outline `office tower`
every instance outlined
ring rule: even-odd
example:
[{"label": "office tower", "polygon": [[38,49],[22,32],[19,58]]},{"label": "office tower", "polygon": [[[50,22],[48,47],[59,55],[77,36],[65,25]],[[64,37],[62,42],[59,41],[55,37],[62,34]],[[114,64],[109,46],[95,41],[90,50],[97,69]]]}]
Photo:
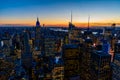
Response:
[{"label": "office tower", "polygon": [[64,80],[64,67],[62,58],[60,56],[56,56],[54,60],[54,67],[52,71],[52,80],[56,80],[56,79],[60,80]]},{"label": "office tower", "polygon": [[80,40],[81,32],[81,30],[73,25],[72,23],[69,23],[68,34],[69,39],[69,43],[73,43],[70,41],[76,40]]},{"label": "office tower", "polygon": [[10,56],[11,51],[10,46],[10,39],[5,37],[3,37],[1,41],[2,41],[2,48],[3,52],[6,56]]},{"label": "office tower", "polygon": [[111,48],[113,51],[115,47],[114,43],[115,44],[117,37],[117,32],[115,26],[116,28],[116,24],[114,22],[111,27],[112,27],[112,34],[110,42],[111,44]]},{"label": "office tower", "polygon": [[52,74],[53,64],[53,58],[55,57],[51,56],[47,56],[47,58],[45,55],[43,65],[44,76],[44,80],[52,80],[52,75],[51,72]]},{"label": "office tower", "polygon": [[45,56],[55,56],[55,53],[57,53],[56,47],[57,49],[56,41],[58,40],[57,37],[49,35],[45,35],[44,38],[44,50]]},{"label": "office tower", "polygon": [[70,40],[74,39],[74,35],[73,37],[74,32],[73,32],[75,28],[75,26],[72,22],[72,11],[71,13],[71,21],[69,23],[68,31],[69,43],[70,41]]},{"label": "office tower", "polygon": [[110,44],[108,40],[103,39],[102,42],[102,51],[107,54],[111,53],[109,52],[110,50]]},{"label": "office tower", "polygon": [[120,53],[120,40],[118,40],[115,44],[114,53]]},{"label": "office tower", "polygon": [[69,36],[67,34],[64,39],[64,44],[69,44]]},{"label": "office tower", "polygon": [[3,42],[0,37],[0,49],[3,45]]},{"label": "office tower", "polygon": [[[91,64],[91,73],[92,79],[90,80],[112,80],[112,76],[111,63],[111,55],[109,54],[104,53],[103,51],[98,49],[98,50],[92,52],[91,57],[91,61],[92,59]],[[98,47],[100,47],[99,45]]]},{"label": "office tower", "polygon": [[10,38],[4,37],[0,40],[4,43],[2,44],[10,47],[11,45],[10,44],[10,40],[11,42]]},{"label": "office tower", "polygon": [[88,36],[85,40],[81,49],[82,50],[81,54],[82,54],[81,60],[80,73],[81,80],[91,80],[91,53],[93,49],[92,47],[93,43],[92,39],[89,37]]},{"label": "office tower", "polygon": [[104,35],[103,34],[104,38],[109,39],[110,39],[112,35],[112,30],[113,32],[112,28],[105,28]]},{"label": "office tower", "polygon": [[70,22],[69,21],[69,25],[68,32],[69,40],[74,39],[73,36],[74,33],[73,33],[75,26]]},{"label": "office tower", "polygon": [[21,60],[22,65],[25,69],[27,72],[28,75],[29,73],[29,79],[31,76],[32,72],[31,68],[32,70],[32,52],[30,50],[29,40],[29,36],[27,32],[25,32],[27,31],[23,32],[22,38],[21,42],[22,40],[22,47]]},{"label": "office tower", "polygon": [[68,45],[64,45],[63,48],[63,52],[64,66],[64,75],[65,73],[64,78],[65,76],[64,80],[69,80],[74,77],[81,76],[79,75],[80,73],[79,69],[80,65],[80,60],[79,62],[80,58],[80,53],[79,46],[78,45],[70,44],[66,44]]},{"label": "office tower", "polygon": [[70,40],[77,39],[79,34],[80,30],[76,27],[75,26],[72,22],[73,21],[69,22],[68,32],[69,36],[69,38]]},{"label": "office tower", "polygon": [[120,54],[115,53],[114,60],[112,64],[112,68],[113,72],[112,76],[112,80],[119,80],[120,78]]},{"label": "office tower", "polygon": [[56,79],[60,80],[64,80],[64,67],[62,66],[60,67],[55,67],[52,71],[52,80],[56,80]]},{"label": "office tower", "polygon": [[115,43],[115,50],[113,59],[112,66],[113,71],[112,80],[119,80],[120,78],[120,74],[119,76],[120,72],[120,40],[117,40],[119,41]]},{"label": "office tower", "polygon": [[77,40],[79,42],[80,41],[80,37],[81,33],[80,32],[81,30],[73,25],[72,23],[69,23],[68,34],[69,43],[72,44],[73,44],[75,43],[75,45]]},{"label": "office tower", "polygon": [[15,34],[14,36],[13,34],[12,43],[15,49],[20,50],[21,48],[21,43],[20,38],[20,34]]},{"label": "office tower", "polygon": [[116,24],[114,23],[111,25],[112,29],[112,34],[114,37],[116,26]]},{"label": "office tower", "polygon": [[36,28],[35,39],[35,48],[36,50],[40,50],[40,48],[41,42],[40,44],[41,38],[41,31],[40,33],[41,26],[38,18],[37,17],[36,25],[35,30]]},{"label": "office tower", "polygon": [[115,48],[115,43],[117,40],[116,36],[113,36],[110,43],[111,44],[111,48],[114,52]]}]

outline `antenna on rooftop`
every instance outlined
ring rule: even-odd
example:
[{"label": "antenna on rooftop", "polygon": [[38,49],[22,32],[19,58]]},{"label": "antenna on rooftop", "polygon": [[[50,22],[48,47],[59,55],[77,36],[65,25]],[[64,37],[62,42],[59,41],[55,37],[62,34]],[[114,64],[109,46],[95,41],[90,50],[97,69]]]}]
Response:
[{"label": "antenna on rooftop", "polygon": [[72,10],[71,12],[71,24],[72,22]]},{"label": "antenna on rooftop", "polygon": [[37,21],[39,21],[39,18],[37,16]]},{"label": "antenna on rooftop", "polygon": [[90,16],[88,16],[88,31],[89,29],[89,28]]}]

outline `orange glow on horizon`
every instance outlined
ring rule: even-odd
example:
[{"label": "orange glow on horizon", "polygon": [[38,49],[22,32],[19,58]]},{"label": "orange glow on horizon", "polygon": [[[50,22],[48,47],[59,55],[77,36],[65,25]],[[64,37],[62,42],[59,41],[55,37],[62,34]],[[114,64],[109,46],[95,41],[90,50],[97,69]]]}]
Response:
[{"label": "orange glow on horizon", "polygon": [[[21,19],[19,20],[0,20],[0,25],[20,25],[31,26],[35,26],[36,22],[36,20],[27,19],[27,20],[22,19],[24,20]],[[40,20],[40,23],[42,27],[44,23],[45,26],[51,26],[64,27],[68,27],[69,23],[68,21],[56,20],[52,21],[54,20],[50,20],[46,19],[48,20]],[[113,22],[112,21],[110,22],[103,21],[105,22],[90,22],[90,26],[111,26],[111,25]],[[73,22],[73,24],[77,27],[87,27],[88,25],[88,23],[86,22]],[[118,27],[119,24],[120,26],[120,23],[116,23]]]},{"label": "orange glow on horizon", "polygon": [[[35,26],[35,23],[8,23],[6,24],[0,24],[1,25],[17,25],[30,26]],[[56,24],[55,23],[51,24],[44,24],[46,26],[49,27],[47,26],[51,26],[64,27],[68,27],[69,25],[69,23],[60,23]],[[91,27],[96,26],[111,26],[113,24],[111,23],[90,23],[90,25]],[[88,25],[88,23],[72,23],[77,27],[87,27]],[[120,23],[116,23],[118,27],[119,25],[120,27]],[[41,26],[43,26],[43,25],[42,23]]]}]

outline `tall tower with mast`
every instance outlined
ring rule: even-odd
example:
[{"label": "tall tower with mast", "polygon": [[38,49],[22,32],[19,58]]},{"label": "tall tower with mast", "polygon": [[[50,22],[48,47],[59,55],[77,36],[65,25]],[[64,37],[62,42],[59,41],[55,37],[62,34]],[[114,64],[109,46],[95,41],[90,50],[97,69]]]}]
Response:
[{"label": "tall tower with mast", "polygon": [[35,30],[36,28],[35,41],[35,48],[36,50],[40,50],[40,43],[41,35],[40,31],[41,27],[38,16],[37,18],[36,25]]},{"label": "tall tower with mast", "polygon": [[72,22],[73,22],[73,18],[72,11],[71,12],[71,19],[69,23],[69,30],[71,30],[75,27]]},{"label": "tall tower with mast", "polygon": [[72,10],[71,12],[71,24],[72,22]]},{"label": "tall tower with mast", "polygon": [[36,27],[40,27],[40,25],[39,18],[37,16]]},{"label": "tall tower with mast", "polygon": [[90,24],[90,16],[88,16],[88,32],[89,30],[90,26],[89,22]]},{"label": "tall tower with mast", "polygon": [[73,40],[75,36],[74,34],[75,30],[75,25],[73,23],[73,15],[71,10],[71,19],[69,23],[68,34],[69,38],[68,36],[69,40],[69,42],[70,44],[72,39]]}]

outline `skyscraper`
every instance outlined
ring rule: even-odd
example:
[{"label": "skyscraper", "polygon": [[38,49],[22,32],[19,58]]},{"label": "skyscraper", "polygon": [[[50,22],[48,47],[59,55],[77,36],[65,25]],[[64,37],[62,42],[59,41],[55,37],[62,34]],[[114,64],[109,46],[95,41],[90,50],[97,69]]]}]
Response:
[{"label": "skyscraper", "polygon": [[56,51],[57,46],[56,43],[58,39],[57,38],[57,37],[49,35],[45,35],[47,36],[44,36],[44,50],[45,56],[55,56],[55,53],[57,53],[57,49]]},{"label": "skyscraper", "polygon": [[41,40],[41,33],[40,32],[41,26],[38,18],[37,17],[36,25],[35,30],[36,28],[35,41],[35,48],[36,50],[40,50],[40,44],[41,46],[40,40],[41,42],[40,38]]},{"label": "skyscraper", "polygon": [[32,70],[31,72],[32,64],[32,54],[30,49],[29,40],[29,36],[27,32],[23,32],[23,33],[22,37],[23,35],[22,40],[22,48],[21,59],[22,65],[26,70],[29,75],[30,78],[31,76],[31,74]]},{"label": "skyscraper", "polygon": [[80,69],[80,74],[81,80],[91,80],[91,71],[90,73],[91,69],[91,53],[93,49],[92,46],[93,42],[91,38],[89,37],[88,36],[85,40],[81,49],[82,50],[81,55],[82,53],[81,62],[81,66],[80,67],[81,71]]},{"label": "skyscraper", "polygon": [[42,27],[40,25],[39,18],[37,18],[36,25],[36,27]]},{"label": "skyscraper", "polygon": [[[112,76],[111,63],[111,56],[112,55],[108,54],[105,53],[101,50],[95,50],[97,51],[93,51],[91,55],[91,72],[92,80],[112,80]],[[100,46],[97,46],[98,47],[99,47],[98,49],[100,49],[100,48],[101,45],[101,48],[102,50],[102,48],[101,44]]]},{"label": "skyscraper", "polygon": [[65,75],[65,80],[72,80],[70,79],[77,76],[81,76],[79,75],[80,71],[79,69],[80,63],[79,59],[80,61],[80,55],[79,46],[77,45],[72,44],[68,44],[63,46],[63,51],[64,65],[64,75],[65,73],[64,77]]},{"label": "skyscraper", "polygon": [[115,43],[115,49],[113,61],[112,66],[113,72],[112,79],[115,80],[119,80],[120,78],[120,41],[119,39],[117,43]]}]

